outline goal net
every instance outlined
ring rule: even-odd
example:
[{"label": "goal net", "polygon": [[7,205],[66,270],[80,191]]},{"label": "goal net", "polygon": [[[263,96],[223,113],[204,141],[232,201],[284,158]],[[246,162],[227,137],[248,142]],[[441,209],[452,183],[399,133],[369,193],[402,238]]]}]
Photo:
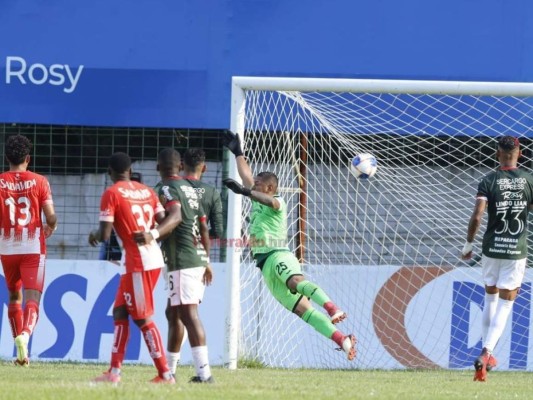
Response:
[{"label": "goal net", "polygon": [[[289,246],[301,260],[305,276],[323,288],[333,301],[348,313],[348,319],[337,326],[345,333],[354,333],[358,339],[358,354],[355,361],[348,363],[343,352],[334,351],[335,345],[276,302],[265,286],[247,247],[228,250],[231,288],[228,312],[227,361],[231,369],[239,360],[279,367],[349,368],[469,368],[481,350],[481,313],[484,297],[479,258],[483,224],[474,246],[474,259],[467,263],[459,259],[480,178],[496,167],[496,137],[505,134],[519,136],[523,155],[519,164],[527,170],[531,169],[532,84],[509,83],[346,80],[236,77],[233,81],[232,127],[243,139],[245,154],[255,174],[264,171],[275,172],[279,179],[279,192],[288,204]],[[496,349],[502,369],[533,369],[533,363],[528,360],[530,319],[531,276],[529,270],[505,332]],[[251,204],[249,200],[230,195],[228,238],[246,237]],[[354,155],[372,153],[378,160],[378,174],[367,180],[356,179],[350,172],[349,166]],[[229,171],[237,177],[234,165]]]}]

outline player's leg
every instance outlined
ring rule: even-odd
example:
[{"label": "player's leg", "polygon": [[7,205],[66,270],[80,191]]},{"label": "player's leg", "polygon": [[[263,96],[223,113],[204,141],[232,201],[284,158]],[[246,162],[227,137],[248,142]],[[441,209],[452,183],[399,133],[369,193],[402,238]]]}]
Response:
[{"label": "player's leg", "polygon": [[127,296],[126,305],[129,314],[141,331],[150,355],[159,374],[151,381],[154,383],[176,383],[168,366],[160,331],[155,323],[151,318],[154,312],[153,292],[160,274],[160,269],[139,272],[129,274],[129,286],[128,290],[124,292],[124,296]]},{"label": "player's leg", "polygon": [[476,371],[474,380],[484,381],[486,378],[486,372],[495,367],[497,363],[492,353],[505,328],[515,300],[524,277],[526,264],[527,259],[515,260],[497,260],[484,257],[483,273],[485,284],[490,287],[493,282],[493,278],[496,273],[493,271],[497,270],[497,280],[494,284],[498,289],[499,297],[485,337],[483,343],[483,349],[481,355],[475,360],[474,364]]},{"label": "player's leg", "polygon": [[42,292],[44,287],[45,255],[37,254],[27,254],[21,256],[19,267],[23,290],[24,305],[23,308],[23,319],[21,333],[15,338],[15,342],[17,349],[17,358],[19,363],[28,365],[29,361],[28,346],[29,340],[33,332],[39,318],[39,308]]},{"label": "player's leg", "polygon": [[498,291],[496,284],[498,280],[500,264],[500,260],[483,256],[482,257],[482,265],[483,281],[485,285],[485,298],[482,317],[482,342],[484,343],[487,337],[488,331],[495,313],[498,300]]},{"label": "player's leg", "polygon": [[340,322],[346,318],[346,313],[338,308],[331,300],[324,290],[314,283],[306,280],[302,273],[300,264],[297,258],[291,252],[285,251],[273,253],[265,263],[274,263],[274,271],[280,280],[294,293],[299,293],[310,299],[317,304],[325,309],[329,315],[332,322],[336,324]]},{"label": "player's leg", "polygon": [[167,347],[167,360],[172,374],[175,375],[177,366],[179,364],[181,356],[181,348],[187,337],[187,332],[179,317],[179,311],[177,307],[170,304],[170,299],[175,296],[179,296],[179,271],[169,271],[165,269],[164,273],[166,285],[165,289],[168,291],[168,299],[165,313],[168,324]]},{"label": "player's leg", "polygon": [[165,313],[168,325],[167,346],[167,360],[172,374],[175,375],[177,366],[180,360],[181,348],[185,334],[184,335],[185,328],[179,317],[179,311],[177,306],[170,306],[170,298],[167,302]]},{"label": "player's leg", "polygon": [[179,279],[174,280],[176,292],[171,298],[171,304],[178,308],[178,314],[188,334],[192,354],[193,362],[195,366],[196,376],[191,379],[191,382],[213,382],[208,357],[208,350],[205,331],[198,313],[198,306],[202,300],[205,290],[205,285],[203,279],[205,271],[205,267],[197,267],[179,270]]},{"label": "player's leg", "polygon": [[301,295],[299,300],[295,306],[293,312],[302,318],[307,323],[315,328],[320,333],[333,341],[346,353],[348,360],[353,360],[356,355],[356,337],[352,334],[346,335],[336,328],[336,326],[322,313],[314,309],[308,299]]},{"label": "player's leg", "polygon": [[6,256],[1,256],[1,261],[2,265],[9,298],[8,301],[8,318],[12,332],[13,340],[22,333],[23,320],[22,301],[22,283],[19,266],[21,256],[17,255],[10,255]]},{"label": "player's leg", "polygon": [[126,300],[123,294],[128,287],[126,275],[122,275],[119,282],[119,286],[116,293],[113,310],[114,330],[113,344],[112,346],[110,368],[100,376],[92,380],[96,382],[105,382],[118,383],[121,379],[121,368],[125,355],[130,336],[129,314],[126,305]]},{"label": "player's leg", "polygon": [[279,302],[288,310],[295,313],[325,337],[332,340],[336,343],[347,353],[348,359],[352,360],[355,356],[355,337],[352,335],[345,335],[340,331],[336,327],[327,316],[313,308],[309,300],[303,295],[297,292],[292,292],[279,278],[279,274],[275,267],[278,265],[279,260],[274,258],[271,261],[269,257],[263,266],[262,273],[264,281],[269,290],[276,299]]}]

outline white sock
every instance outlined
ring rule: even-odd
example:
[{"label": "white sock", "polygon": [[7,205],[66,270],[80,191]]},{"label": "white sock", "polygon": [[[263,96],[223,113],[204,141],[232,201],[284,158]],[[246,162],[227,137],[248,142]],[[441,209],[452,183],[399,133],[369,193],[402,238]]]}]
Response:
[{"label": "white sock", "polygon": [[482,316],[482,342],[485,342],[490,325],[493,318],[495,314],[498,301],[498,294],[493,294],[485,293],[485,301]]},{"label": "white sock", "polygon": [[121,374],[121,369],[119,368],[111,368],[111,371],[110,371],[112,374],[119,375]]},{"label": "white sock", "polygon": [[167,352],[167,360],[171,373],[175,375],[176,371],[177,365],[180,361],[180,352]]},{"label": "white sock", "polygon": [[195,366],[197,376],[204,380],[208,379],[211,375],[211,373],[208,358],[208,353],[207,346],[198,346],[191,348],[193,361]]},{"label": "white sock", "polygon": [[496,311],[489,327],[485,341],[484,346],[489,352],[493,352],[496,345],[503,332],[507,322],[510,313],[511,313],[514,301],[504,300],[500,298],[497,303]]}]

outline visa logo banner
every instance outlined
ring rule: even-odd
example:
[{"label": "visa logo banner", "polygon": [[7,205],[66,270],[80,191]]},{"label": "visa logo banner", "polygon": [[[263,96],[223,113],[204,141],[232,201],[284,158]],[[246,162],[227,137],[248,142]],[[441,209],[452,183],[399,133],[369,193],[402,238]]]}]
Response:
[{"label": "visa logo banner", "polygon": [[8,56],[6,59],[6,68],[5,81],[7,85],[22,84],[45,85],[45,84],[62,87],[63,92],[70,94],[74,92],[80,80],[84,67],[83,65],[73,68],[67,64],[53,64],[48,66],[40,63],[28,64],[23,57],[15,56]]}]

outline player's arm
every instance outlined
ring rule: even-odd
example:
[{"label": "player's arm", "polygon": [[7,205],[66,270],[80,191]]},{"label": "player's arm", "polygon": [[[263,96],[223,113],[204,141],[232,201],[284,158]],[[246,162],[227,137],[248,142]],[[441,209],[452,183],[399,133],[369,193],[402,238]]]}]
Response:
[{"label": "player's arm", "polygon": [[465,244],[461,253],[461,258],[468,261],[472,256],[472,244],[481,225],[483,214],[486,208],[487,200],[483,197],[478,197],[472,214],[469,221],[467,232],[467,236]]},{"label": "player's arm", "polygon": [[213,205],[210,211],[209,220],[211,227],[211,233],[214,238],[222,238],[224,230],[223,225],[223,210],[222,203],[220,195],[218,191],[214,190],[213,195]]},{"label": "player's arm", "polygon": [[43,227],[44,234],[47,239],[57,228],[57,218],[54,207],[50,185],[47,179],[43,178],[40,185],[40,202],[42,206],[42,211],[45,217],[45,224]]},{"label": "player's arm", "polygon": [[247,188],[252,188],[254,183],[253,174],[243,154],[239,136],[236,134],[226,129],[223,134],[223,143],[235,156],[238,172],[243,182],[243,185]]},{"label": "player's arm", "polygon": [[165,204],[165,208],[156,212],[155,219],[158,225],[147,232],[142,231],[134,233],[134,240],[140,245],[144,245],[149,243],[153,240],[156,240],[164,238],[172,232],[182,221],[181,205],[179,201],[170,201]]},{"label": "player's arm", "polygon": [[43,204],[43,212],[45,216],[45,224],[43,228],[45,237],[47,238],[51,236],[53,232],[57,229],[57,216],[52,202]]},{"label": "player's arm", "polygon": [[89,233],[89,244],[94,247],[98,245],[98,243],[106,241],[110,239],[113,226],[114,218],[114,211],[116,207],[116,199],[111,191],[107,190],[103,195],[100,204],[100,208],[99,225],[98,229],[94,230]]},{"label": "player's arm", "polygon": [[279,210],[281,206],[280,202],[274,197],[268,194],[247,188],[236,181],[228,178],[223,180],[224,185],[234,192],[234,193],[249,197],[253,200],[272,208],[275,210]]},{"label": "player's arm", "polygon": [[157,214],[159,215],[156,220],[158,224],[157,229],[161,237],[164,237],[171,233],[183,220],[181,209],[181,203],[178,201],[174,201],[172,202],[168,202],[165,206],[165,212]]},{"label": "player's arm", "polygon": [[206,252],[208,260],[206,267],[206,271],[204,273],[203,279],[205,285],[209,285],[212,283],[213,275],[212,269],[210,265],[210,243],[209,230],[208,226],[206,222],[206,217],[204,216],[199,219],[200,240]]},{"label": "player's arm", "polygon": [[90,232],[89,237],[89,244],[94,247],[100,243],[106,241],[110,239],[113,227],[113,223],[109,221],[99,221],[99,228]]}]

